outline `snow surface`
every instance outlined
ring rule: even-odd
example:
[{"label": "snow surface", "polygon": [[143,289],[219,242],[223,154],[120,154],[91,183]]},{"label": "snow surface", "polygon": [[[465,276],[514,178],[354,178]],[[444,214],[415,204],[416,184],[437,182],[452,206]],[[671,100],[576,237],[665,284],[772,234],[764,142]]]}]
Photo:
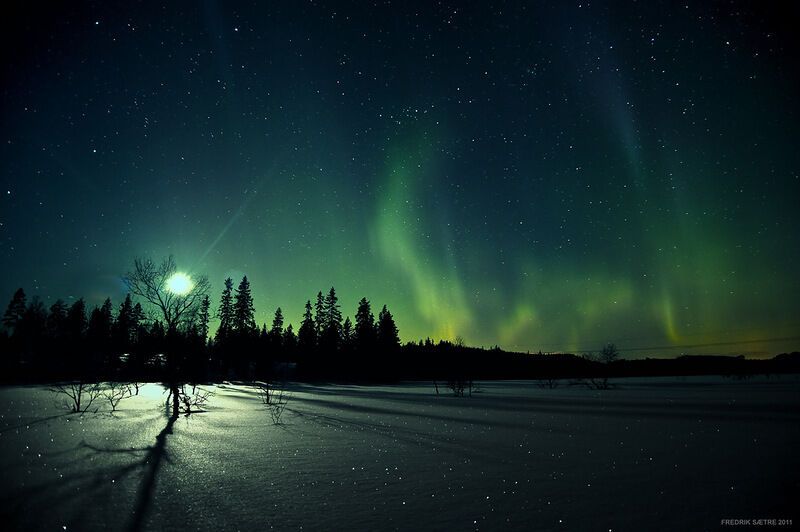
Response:
[{"label": "snow surface", "polygon": [[248,530],[277,529],[302,530],[707,530],[720,528],[721,518],[797,518],[790,506],[799,499],[800,381],[796,375],[738,381],[714,378],[618,379],[616,389],[600,391],[571,386],[541,388],[534,382],[485,382],[472,397],[436,396],[430,382],[392,386],[288,385],[292,395],[281,425],[274,425],[254,389],[246,385],[218,384],[206,411],[169,423],[163,406],[166,396],[159,385],[145,385],[139,396],[124,400],[115,414],[102,402],[98,414],[67,414],[45,387],[0,387],[0,504],[6,529],[73,530]]}]

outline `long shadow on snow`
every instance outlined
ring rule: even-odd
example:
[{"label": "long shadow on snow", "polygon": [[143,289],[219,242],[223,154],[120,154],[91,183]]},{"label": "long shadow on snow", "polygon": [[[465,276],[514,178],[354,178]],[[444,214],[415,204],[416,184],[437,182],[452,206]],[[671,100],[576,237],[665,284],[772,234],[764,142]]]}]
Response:
[{"label": "long shadow on snow", "polygon": [[359,413],[379,415],[388,415],[418,418],[426,418],[444,422],[480,425],[495,428],[502,428],[517,429],[521,427],[528,427],[527,423],[511,423],[494,419],[473,419],[475,418],[449,416],[434,414],[417,410],[413,411],[396,409],[382,408],[373,406],[357,405],[349,403],[318,398],[303,397],[295,395],[290,399],[294,402],[299,402],[326,407],[334,410],[355,412]]},{"label": "long shadow on snow", "polygon": [[[458,401],[459,406],[470,406],[470,403],[478,403],[488,408],[518,412],[523,410],[540,411],[542,406],[559,406],[592,410],[599,407],[604,411],[609,407],[650,412],[652,410],[664,410],[674,415],[676,411],[695,410],[703,414],[730,416],[735,420],[742,414],[756,414],[760,420],[766,418],[777,421],[789,421],[780,416],[800,419],[800,395],[786,402],[773,402],[757,404],[730,404],[723,399],[710,398],[708,402],[683,400],[666,397],[629,399],[609,397],[607,394],[625,393],[627,389],[602,391],[603,396],[586,398],[572,396],[562,397],[540,397],[505,394],[501,396],[490,396],[485,393],[468,398],[455,398],[447,394],[437,396],[399,391],[378,391],[373,388],[355,389],[351,386],[333,389],[326,387],[299,384],[294,389],[316,395],[348,396],[409,402],[416,402],[424,398],[440,401],[448,401],[446,406],[455,406],[454,401]],[[792,393],[785,389],[776,389],[767,385],[763,389],[780,393]],[[731,389],[743,392],[745,401],[747,393],[753,388],[743,389],[731,384]],[[642,389],[647,390],[648,384]],[[558,394],[557,390],[552,392]]]},{"label": "long shadow on snow", "polygon": [[[584,398],[514,397],[481,397],[478,401],[479,405],[491,409],[512,411],[560,413],[622,417],[638,417],[642,416],[674,419],[695,418],[699,417],[721,421],[787,422],[800,421],[800,410],[797,402],[785,403],[768,403],[756,404],[743,402],[733,403],[719,399],[710,400],[706,402],[676,400],[667,398],[657,400],[614,398],[609,399],[605,394],[600,397]],[[615,394],[614,390],[606,393]]]},{"label": "long shadow on snow", "polygon": [[[17,508],[5,515],[13,522],[20,516],[15,514],[27,513],[29,509],[23,507],[38,497],[39,505],[51,512],[60,506],[70,506],[72,502],[68,494],[78,491],[84,496],[88,495],[92,500],[98,500],[104,495],[108,495],[108,478],[120,480],[140,469],[144,472],[135,503],[133,514],[128,530],[135,532],[143,529],[145,520],[154,492],[158,472],[163,462],[169,460],[166,446],[168,434],[172,434],[173,426],[178,417],[170,416],[165,427],[158,434],[154,445],[140,448],[111,449],[98,447],[84,442],[72,450],[83,448],[95,453],[127,454],[133,456],[144,453],[138,460],[124,466],[111,466],[92,470],[84,474],[77,474],[59,480],[57,491],[53,489],[53,485],[49,483],[32,486],[16,493],[14,497],[3,500],[4,514],[13,507],[13,501],[17,501]],[[70,528],[80,528],[85,510],[70,519]],[[85,455],[83,459],[91,458],[91,455]]]},{"label": "long shadow on snow", "polygon": [[177,416],[170,416],[165,427],[158,434],[154,445],[142,448],[126,449],[113,449],[101,448],[87,444],[83,445],[97,453],[129,454],[134,456],[139,452],[144,452],[143,456],[137,461],[122,468],[119,472],[122,477],[140,468],[144,469],[143,476],[136,499],[132,518],[128,530],[135,532],[142,530],[149,507],[154,494],[157,476],[163,461],[169,461],[166,445],[167,441],[167,436],[173,433],[173,426],[178,418]]},{"label": "long shadow on snow", "polygon": [[60,418],[74,414],[70,412],[65,412],[60,414],[49,416],[42,418],[31,420],[33,421],[20,422],[14,425],[4,427],[0,432],[0,435],[4,434],[13,430],[23,427],[27,427],[36,425],[47,422],[52,420]]},{"label": "long shadow on snow", "polygon": [[[286,390],[320,396],[349,397],[419,404],[421,400],[426,401],[426,405],[465,408],[483,408],[500,411],[560,414],[598,415],[618,417],[639,417],[643,416],[676,419],[703,417],[710,420],[727,421],[785,422],[800,421],[800,411],[797,400],[756,404],[741,402],[732,404],[723,399],[711,398],[706,402],[677,399],[666,397],[651,399],[642,398],[630,399],[608,396],[623,393],[628,389],[601,391],[602,396],[585,398],[572,395],[564,397],[542,397],[505,394],[501,396],[493,396],[483,393],[467,398],[457,398],[445,393],[439,396],[401,391],[377,390],[373,387],[356,385],[326,386],[292,383]],[[259,391],[246,389],[244,385],[238,388],[226,387],[226,394],[246,396],[257,396]],[[305,399],[295,394],[292,400],[309,401],[326,401],[323,399]],[[343,402],[334,404],[347,404],[349,408],[360,409],[375,408],[358,406]],[[388,410],[382,413],[403,413]],[[499,422],[486,423],[497,427]],[[465,421],[454,417],[452,421]]]},{"label": "long shadow on snow", "polygon": [[172,433],[172,428],[178,416],[170,416],[166,425],[156,438],[156,443],[146,454],[144,460],[145,473],[137,498],[136,505],[134,511],[134,516],[128,529],[133,532],[141,530],[149,507],[150,502],[153,496],[157,474],[163,460],[169,460],[166,450],[166,444],[167,436]]},{"label": "long shadow on snow", "polygon": [[[542,414],[560,414],[630,418],[644,417],[682,420],[700,418],[718,421],[747,422],[782,422],[800,420],[800,413],[795,405],[717,405],[706,403],[684,403],[666,404],[662,402],[607,400],[600,398],[589,400],[570,398],[559,399],[506,396],[496,398],[483,396],[466,399],[457,406],[478,410],[482,408],[519,413]],[[344,401],[335,401],[318,398],[311,398],[295,395],[291,400],[370,414],[385,414],[403,416],[428,417],[445,421],[479,424],[495,427],[519,428],[527,424],[501,422],[491,418],[484,420],[436,415],[418,411],[409,411],[351,404]],[[391,395],[383,399],[399,401],[411,401]],[[414,403],[419,403],[420,396],[416,394]],[[374,397],[380,399],[380,393]],[[456,406],[451,402],[448,406]]]},{"label": "long shadow on snow", "polygon": [[[468,439],[469,445],[464,445],[458,437],[435,436],[431,433],[403,428],[393,425],[388,425],[343,419],[332,415],[304,412],[294,409],[286,408],[300,418],[307,418],[311,421],[323,426],[335,429],[343,429],[352,428],[360,432],[364,431],[373,433],[386,438],[393,442],[400,442],[421,447],[425,446],[433,450],[441,451],[450,454],[458,459],[469,458],[473,460],[482,460],[490,462],[506,462],[508,457],[498,457],[496,444],[481,444],[478,439],[472,437]],[[283,426],[289,433],[298,430],[293,427]],[[557,431],[566,433],[568,431]]]},{"label": "long shadow on snow", "polygon": [[166,444],[168,435],[173,434],[173,427],[178,418],[177,414],[171,415],[168,401],[165,406],[168,422],[156,437],[156,441],[154,445],[138,449],[110,449],[94,447],[87,444],[87,447],[98,453],[115,453],[134,454],[138,451],[145,453],[141,459],[123,468],[125,474],[139,468],[143,468],[144,472],[137,496],[131,521],[128,530],[135,532],[142,530],[154,494],[157,476],[163,460],[169,461]]}]

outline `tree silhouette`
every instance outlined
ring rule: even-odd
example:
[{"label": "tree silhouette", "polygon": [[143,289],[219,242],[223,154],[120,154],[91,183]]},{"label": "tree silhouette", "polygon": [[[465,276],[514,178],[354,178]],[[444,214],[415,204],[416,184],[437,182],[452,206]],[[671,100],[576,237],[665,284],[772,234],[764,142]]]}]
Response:
[{"label": "tree silhouette", "polygon": [[279,306],[275,312],[271,327],[266,336],[266,343],[268,347],[268,350],[276,356],[282,355],[283,347],[283,335],[284,331],[283,326],[284,320],[281,308]]},{"label": "tree silhouette", "polygon": [[35,366],[41,361],[38,360],[45,342],[47,327],[47,313],[44,306],[38,297],[34,296],[31,301],[26,307],[22,316],[15,326],[14,336],[21,342],[21,347],[24,354],[24,361]]},{"label": "tree silhouette", "polygon": [[224,288],[222,293],[218,310],[218,316],[220,323],[216,333],[216,340],[223,341],[231,335],[233,328],[234,315],[233,304],[233,280],[229,277],[224,280]]},{"label": "tree silhouette", "polygon": [[280,307],[278,307],[275,312],[270,332],[274,335],[280,337],[283,333],[283,325],[284,321],[282,311]]},{"label": "tree silhouette", "polygon": [[133,306],[132,319],[132,326],[134,341],[138,342],[145,331],[145,323],[146,317],[143,309],[140,303],[138,302]]},{"label": "tree silhouette", "polygon": [[247,276],[243,276],[234,294],[233,313],[233,330],[241,337],[248,337],[253,335],[258,330],[254,318],[254,305],[249,282]]},{"label": "tree silhouette", "polygon": [[88,324],[86,316],[86,309],[84,299],[80,298],[71,305],[67,313],[66,322],[66,331],[69,340],[73,342],[80,342],[84,335]]},{"label": "tree silhouette", "polygon": [[115,348],[122,352],[127,352],[133,339],[135,327],[134,320],[134,308],[130,294],[127,294],[124,300],[120,305],[116,320],[113,326],[112,335]]},{"label": "tree silhouette", "polygon": [[92,359],[90,369],[96,374],[101,373],[111,362],[105,359],[109,354],[111,344],[113,320],[111,300],[107,298],[101,307],[95,307],[92,312],[89,321],[87,336]]},{"label": "tree silhouette", "polygon": [[17,324],[20,333],[24,335],[27,339],[31,340],[44,337],[47,327],[47,313],[41,300],[35,295],[26,307],[21,319]]},{"label": "tree silhouette", "polygon": [[44,352],[40,354],[39,359],[45,366],[41,372],[53,375],[63,374],[67,360],[73,358],[72,353],[66,352],[66,323],[67,307],[63,300],[58,299],[51,305],[46,318],[46,324],[45,337],[43,341]]},{"label": "tree silhouette", "polygon": [[[141,376],[144,369],[145,357],[143,346],[148,339],[144,311],[140,303],[136,302],[130,309],[129,314],[126,308],[127,306],[124,301],[120,308],[116,326],[118,333],[118,341],[125,342],[127,341],[127,345],[116,345],[124,353],[128,353],[128,370],[132,377],[137,377]],[[130,293],[125,299],[130,302]],[[126,317],[123,318],[123,308]],[[124,319],[127,323],[121,324]]]},{"label": "tree silhouette", "polygon": [[615,344],[608,343],[602,347],[599,353],[595,354],[590,353],[586,358],[601,365],[596,371],[597,375],[588,379],[586,383],[590,388],[601,389],[608,389],[612,386],[609,382],[610,370],[609,366],[618,359],[619,351]]},{"label": "tree silhouette", "polygon": [[394,352],[400,347],[400,343],[398,331],[392,315],[384,305],[378,317],[377,334],[377,340],[381,350],[389,352]]},{"label": "tree silhouette", "polygon": [[298,339],[294,332],[292,324],[289,324],[283,333],[282,338],[283,352],[290,361],[294,358],[297,347]]},{"label": "tree silhouette", "polygon": [[[162,354],[158,352],[164,344],[166,336],[166,332],[161,321],[155,320],[151,325],[147,333],[152,348],[154,348],[152,353],[153,355]],[[153,361],[155,365],[160,365],[162,361],[157,359]]]},{"label": "tree silhouette", "polygon": [[2,321],[5,326],[15,332],[18,324],[22,319],[26,309],[26,296],[23,289],[19,288],[14,294],[4,314]]},{"label": "tree silhouette", "polygon": [[244,275],[233,295],[233,315],[231,339],[222,345],[223,352],[230,362],[228,369],[233,371],[240,379],[251,379],[254,371],[266,372],[271,365],[265,356],[257,361],[255,355],[258,349],[259,331],[254,316],[255,310],[249,280]]},{"label": "tree silhouette", "polygon": [[363,298],[359,301],[355,319],[355,327],[354,332],[356,349],[363,353],[368,353],[374,348],[376,340],[376,328],[369,300]]},{"label": "tree silhouette", "polygon": [[210,289],[210,284],[206,276],[199,276],[192,280],[192,285],[186,293],[177,293],[169,289],[168,283],[171,277],[177,273],[177,267],[173,257],[169,256],[159,264],[154,263],[151,259],[135,259],[133,268],[123,279],[131,293],[140,297],[157,309],[163,318],[168,330],[177,330],[185,318],[192,316]]},{"label": "tree silhouette", "polygon": [[197,332],[202,339],[204,345],[208,340],[210,313],[210,299],[208,295],[205,295],[200,304],[200,308],[198,316]]},{"label": "tree silhouette", "polygon": [[171,290],[168,285],[170,278],[178,271],[173,257],[170,256],[157,265],[151,259],[135,259],[133,270],[123,278],[132,294],[140,297],[150,304],[161,314],[167,327],[165,340],[170,340],[164,353],[166,357],[165,385],[169,390],[172,406],[173,416],[177,417],[180,411],[181,401],[181,391],[184,378],[181,374],[181,361],[183,353],[178,341],[180,337],[179,326],[187,321],[187,319],[196,315],[199,306],[210,290],[210,284],[206,276],[197,276],[186,292],[178,293]]},{"label": "tree silhouette", "polygon": [[601,350],[599,356],[599,361],[605,364],[608,364],[617,360],[619,353],[618,349],[614,343],[607,343]]},{"label": "tree silhouette", "polygon": [[57,299],[50,308],[47,319],[47,333],[49,337],[54,340],[60,340],[65,337],[66,323],[67,307],[63,300]]},{"label": "tree silhouette", "polygon": [[335,352],[338,348],[341,340],[342,322],[342,316],[335,291],[334,287],[332,286],[324,301],[323,313],[324,319],[322,324],[323,328],[320,343],[326,351]]},{"label": "tree silhouette", "polygon": [[312,306],[310,300],[306,301],[304,316],[298,334],[298,349],[300,356],[307,359],[316,348],[317,344],[317,337],[315,321],[312,316]]},{"label": "tree silhouette", "polygon": [[341,344],[342,350],[348,351],[353,347],[354,333],[352,323],[348,315],[345,319],[344,323],[342,327],[342,333]]},{"label": "tree silhouette", "polygon": [[90,315],[88,333],[91,339],[105,342],[109,340],[111,336],[111,330],[113,322],[112,309],[112,303],[108,297],[101,307],[95,307]]},{"label": "tree silhouette", "polygon": [[316,336],[318,341],[322,338],[323,332],[325,328],[326,321],[325,304],[325,298],[320,290],[317,295],[316,302],[314,308],[315,312],[314,319]]}]

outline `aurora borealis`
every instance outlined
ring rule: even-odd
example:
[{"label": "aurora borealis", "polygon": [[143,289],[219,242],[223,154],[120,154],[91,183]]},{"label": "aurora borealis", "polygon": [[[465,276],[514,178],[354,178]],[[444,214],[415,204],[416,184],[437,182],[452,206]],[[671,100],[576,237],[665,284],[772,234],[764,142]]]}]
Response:
[{"label": "aurora borealis", "polygon": [[251,279],[258,323],[269,322],[277,306],[297,328],[305,300],[335,285],[345,315],[352,315],[361,296],[392,309],[403,340],[462,337],[466,343],[525,351],[585,351],[614,340],[626,357],[696,353],[773,354],[800,346],[798,259],[800,255],[797,44],[793,33],[798,8],[771,3],[653,2],[613,3],[554,2],[549,6],[517,2],[464,3],[232,2],[141,4],[88,2],[14,8],[3,20],[2,130],[0,219],[1,295],[6,302],[19,285],[46,302],[84,296],[93,305],[110,295],[116,306],[125,295],[121,278],[137,256],[174,256],[183,271],[208,274],[216,301],[226,276]]}]

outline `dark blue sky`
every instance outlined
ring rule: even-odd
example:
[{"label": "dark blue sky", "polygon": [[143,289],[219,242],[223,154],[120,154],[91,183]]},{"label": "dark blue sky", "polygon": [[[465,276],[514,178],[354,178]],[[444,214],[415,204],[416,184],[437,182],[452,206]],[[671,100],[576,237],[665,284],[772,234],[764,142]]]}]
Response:
[{"label": "dark blue sky", "polygon": [[225,276],[251,278],[259,322],[269,321],[277,305],[297,327],[304,301],[335,285],[347,316],[363,295],[394,312],[403,340],[462,336],[467,343],[523,350],[589,350],[614,340],[627,356],[697,352],[767,354],[798,347],[799,156],[798,151],[797,9],[780,3],[714,2],[551,3],[504,2],[466,3],[229,2],[129,3],[83,2],[13,8],[2,21],[2,149],[0,216],[0,294],[8,298],[19,285],[48,302],[84,296],[92,303],[125,297],[120,278],[137,256],[174,256],[185,272],[209,275],[217,299]]}]

